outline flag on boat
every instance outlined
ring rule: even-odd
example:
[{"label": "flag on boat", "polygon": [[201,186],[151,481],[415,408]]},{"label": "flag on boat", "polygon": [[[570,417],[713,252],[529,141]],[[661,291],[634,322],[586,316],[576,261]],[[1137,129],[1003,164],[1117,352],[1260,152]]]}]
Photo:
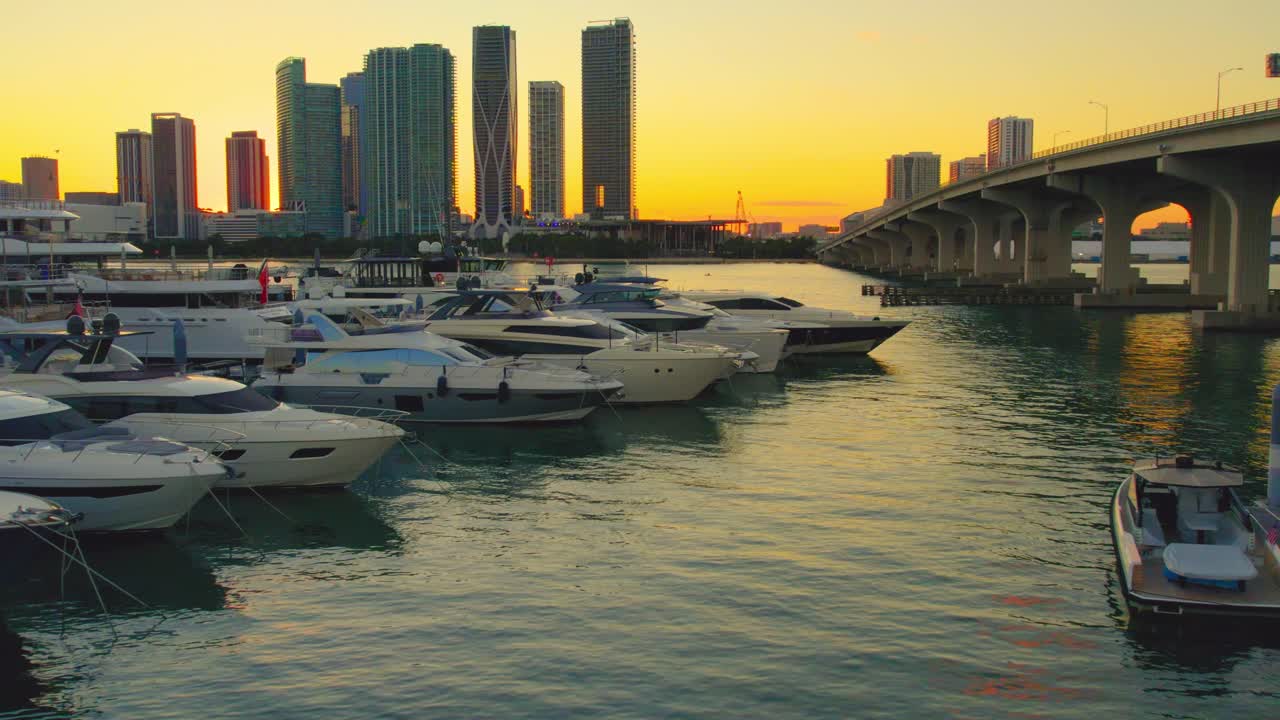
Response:
[{"label": "flag on boat", "polygon": [[260,299],[260,303],[265,305],[268,301],[268,295],[269,275],[266,261],[264,261],[260,269],[258,280],[261,287]]},{"label": "flag on boat", "polygon": [[75,303],[71,312],[67,317],[75,316],[86,317],[86,313],[84,309],[80,295],[77,295]]},{"label": "flag on boat", "polygon": [[1280,523],[1278,523],[1269,530],[1267,537],[1268,542],[1273,545],[1280,545]]}]

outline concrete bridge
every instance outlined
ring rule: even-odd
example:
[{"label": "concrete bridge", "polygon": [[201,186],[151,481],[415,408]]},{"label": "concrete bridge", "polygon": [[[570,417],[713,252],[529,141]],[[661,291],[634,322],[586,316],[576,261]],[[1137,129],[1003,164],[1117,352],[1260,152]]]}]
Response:
[{"label": "concrete bridge", "polygon": [[1143,283],[1130,263],[1130,228],[1138,215],[1174,202],[1187,210],[1191,219],[1189,302],[1180,307],[1217,306],[1217,311],[1197,312],[1195,322],[1202,327],[1280,326],[1280,307],[1273,307],[1268,288],[1271,214],[1280,193],[1280,101],[1275,99],[1118,132],[1035,153],[1033,159],[951,184],[876,214],[818,251],[825,262],[894,271],[951,273],[984,281],[1002,281],[1031,286],[1058,288],[1082,285],[1071,273],[1071,232],[1083,222],[1103,217],[1102,262],[1092,297],[1077,298],[1083,305],[1140,306],[1133,299]]}]

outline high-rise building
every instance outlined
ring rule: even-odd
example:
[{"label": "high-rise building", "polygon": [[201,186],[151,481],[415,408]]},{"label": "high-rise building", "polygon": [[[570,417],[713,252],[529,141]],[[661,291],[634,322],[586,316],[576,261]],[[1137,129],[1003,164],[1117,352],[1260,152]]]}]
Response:
[{"label": "high-rise building", "polygon": [[473,135],[475,158],[475,219],[471,231],[473,237],[497,238],[512,225],[516,171],[517,129],[516,33],[508,26],[478,26],[473,28]]},{"label": "high-rise building", "polygon": [[200,219],[197,200],[197,186],[195,129],[193,120],[176,113],[153,113],[151,117],[151,129],[153,156],[153,173],[152,234],[157,238],[196,240],[200,235]]},{"label": "high-rise building", "polygon": [[630,19],[620,18],[607,23],[590,25],[582,31],[582,58],[583,212],[606,218],[632,219],[635,215],[635,102],[636,74],[634,32]]},{"label": "high-rise building", "polygon": [[982,175],[986,172],[986,154],[968,157],[951,162],[949,166],[949,182],[954,183]]},{"label": "high-rise building", "polygon": [[230,137],[226,138],[226,172],[228,213],[234,213],[239,210],[253,209],[270,210],[268,159],[265,152],[265,140],[258,138],[256,131],[233,131]]},{"label": "high-rise building", "polygon": [[381,48],[370,51],[364,60],[364,156],[361,168],[361,183],[367,199],[366,232],[372,238],[388,238],[405,235],[449,235],[452,213],[456,203],[455,59],[449,50],[437,44],[418,44],[408,48]]},{"label": "high-rise building", "polygon": [[22,182],[13,182],[0,180],[0,201],[5,201],[22,200],[26,196]]},{"label": "high-rise building", "polygon": [[564,87],[557,81],[534,81],[529,83],[529,140],[530,154],[529,169],[530,191],[529,204],[531,216],[535,219],[560,219],[565,217],[565,141],[564,118]]},{"label": "high-rise building", "polygon": [[987,171],[1008,166],[1030,159],[1033,151],[1033,120],[1028,118],[1009,117],[993,118],[988,123]]},{"label": "high-rise building", "polygon": [[60,200],[58,173],[58,159],[39,156],[21,158],[22,180],[26,199],[39,200]]},{"label": "high-rise building", "polygon": [[140,202],[147,204],[149,217],[153,199],[154,188],[153,175],[153,139],[151,133],[135,129],[116,133],[117,192],[121,203]]},{"label": "high-rise building", "polygon": [[346,74],[340,81],[341,100],[342,184],[344,209],[353,210],[362,217],[367,213],[367,194],[362,182],[361,167],[366,146],[363,133],[365,114],[365,77],[363,71]]},{"label": "high-rise building", "polygon": [[940,186],[940,173],[941,159],[939,155],[927,152],[912,152],[907,154],[894,155],[886,160],[886,204],[905,202],[936,189]]},{"label": "high-rise building", "polygon": [[339,86],[306,82],[305,59],[292,57],[279,62],[276,70],[279,188],[281,209],[305,212],[305,229],[308,234],[313,233],[329,238],[340,237],[343,231],[340,95]]}]

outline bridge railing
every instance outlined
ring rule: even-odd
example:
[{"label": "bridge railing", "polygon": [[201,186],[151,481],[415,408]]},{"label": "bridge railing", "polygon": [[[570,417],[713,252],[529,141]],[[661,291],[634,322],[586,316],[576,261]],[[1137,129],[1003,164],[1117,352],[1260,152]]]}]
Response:
[{"label": "bridge railing", "polygon": [[[1280,98],[1244,104],[1169,120],[1114,132],[1044,149],[1033,153],[1029,159],[996,168],[978,175],[966,177],[953,183],[948,180],[940,183],[939,189],[948,185],[966,182],[988,175],[992,172],[1006,170],[1048,157],[1092,146],[1199,125],[1261,113],[1280,111]],[[875,224],[881,219],[895,212],[901,206],[892,206],[865,218],[860,225],[864,228]],[[814,251],[821,253],[841,243],[839,238]],[[842,233],[841,237],[850,234]]]}]

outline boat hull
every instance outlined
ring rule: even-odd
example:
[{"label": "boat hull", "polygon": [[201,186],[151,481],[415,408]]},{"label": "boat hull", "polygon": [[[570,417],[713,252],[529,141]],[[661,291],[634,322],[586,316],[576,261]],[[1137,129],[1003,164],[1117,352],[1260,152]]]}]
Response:
[{"label": "boat hull", "polygon": [[711,354],[703,356],[668,358],[662,352],[650,353],[644,351],[624,350],[615,353],[599,352],[584,356],[572,355],[524,355],[526,359],[582,370],[598,377],[613,377],[624,384],[622,395],[615,402],[635,404],[677,403],[692,400],[731,370],[735,363],[732,358]]},{"label": "boat hull", "polygon": [[54,501],[71,513],[82,516],[75,526],[77,532],[114,532],[163,530],[176,524],[208,491],[218,479],[225,477],[219,466],[210,464],[211,472],[170,476],[111,480],[84,480],[64,481],[48,478],[0,477],[0,490],[24,493]]},{"label": "boat hull", "polygon": [[833,324],[823,328],[798,328],[790,330],[786,348],[790,354],[865,354],[871,352],[903,329],[905,323],[900,324]]},{"label": "boat hull", "polygon": [[410,412],[403,420],[428,423],[501,423],[568,422],[582,419],[605,402],[610,392],[512,389],[508,399],[500,401],[497,387],[450,387],[443,397],[438,394],[436,387],[407,386],[331,387],[301,384],[277,383],[268,376],[253,386],[264,394],[292,404],[325,405],[394,409]]}]

